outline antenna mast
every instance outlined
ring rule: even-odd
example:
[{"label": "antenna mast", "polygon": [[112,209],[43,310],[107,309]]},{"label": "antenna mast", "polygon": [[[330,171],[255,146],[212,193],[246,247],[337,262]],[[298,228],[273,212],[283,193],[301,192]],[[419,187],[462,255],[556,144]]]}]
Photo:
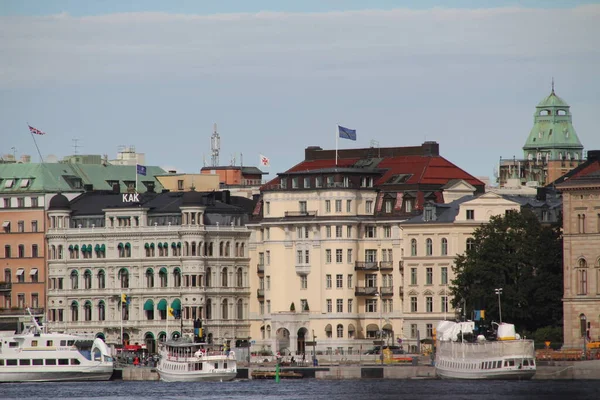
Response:
[{"label": "antenna mast", "polygon": [[211,137],[211,149],[212,153],[211,160],[211,166],[215,167],[219,165],[219,161],[220,141],[220,137],[217,131],[217,125],[218,124],[214,123],[213,128],[213,133]]},{"label": "antenna mast", "polygon": [[79,154],[78,153],[78,148],[82,147],[83,146],[79,146],[78,143],[79,139],[75,138],[71,140],[73,141],[73,142],[74,154],[75,155]]}]

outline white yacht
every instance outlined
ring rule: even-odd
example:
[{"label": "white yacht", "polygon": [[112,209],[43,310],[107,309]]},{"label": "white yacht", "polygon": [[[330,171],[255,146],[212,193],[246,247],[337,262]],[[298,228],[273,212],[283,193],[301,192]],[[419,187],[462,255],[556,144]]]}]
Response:
[{"label": "white yacht", "polygon": [[87,338],[76,335],[57,333],[46,333],[31,314],[31,322],[25,325],[23,333],[0,337],[0,382],[36,382],[59,381],[90,381],[109,380],[114,372],[113,360],[105,343],[100,339]]},{"label": "white yacht", "polygon": [[189,340],[183,339],[162,342],[159,352],[160,358],[157,366],[157,370],[161,381],[171,382],[224,381],[234,380],[237,375],[237,366],[235,353],[232,351],[211,350],[209,346],[205,343],[195,343]]},{"label": "white yacht", "polygon": [[520,380],[531,379],[536,373],[535,353],[533,340],[522,339],[516,334],[514,325],[505,323],[497,325],[497,335],[496,340],[488,340],[482,335],[478,335],[474,341],[470,342],[464,336],[473,337],[475,325],[473,321],[462,322],[442,321],[438,324],[436,346],[435,367],[437,376],[448,379],[515,379]]}]

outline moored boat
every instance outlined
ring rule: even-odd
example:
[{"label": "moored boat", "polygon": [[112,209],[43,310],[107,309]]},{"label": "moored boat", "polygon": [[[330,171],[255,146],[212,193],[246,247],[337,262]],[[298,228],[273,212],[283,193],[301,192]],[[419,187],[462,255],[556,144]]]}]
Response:
[{"label": "moored boat", "polygon": [[178,339],[169,341],[162,343],[159,352],[160,358],[157,367],[157,371],[161,381],[172,382],[223,381],[229,381],[234,379],[237,375],[237,365],[234,351],[228,351],[214,350],[205,343],[197,343],[184,339]]},{"label": "moored boat", "polygon": [[0,382],[38,382],[61,381],[94,381],[109,380],[113,374],[114,364],[107,346],[102,339],[62,333],[47,333],[30,313],[31,323],[25,324],[25,328],[22,333],[0,337]]},{"label": "moored boat", "polygon": [[474,336],[475,324],[471,321],[462,322],[442,321],[437,326],[437,335],[435,363],[436,376],[447,379],[513,379],[520,380],[531,379],[536,373],[535,353],[533,340],[523,339],[516,333],[514,325],[505,323],[497,325],[496,337],[489,340],[483,335]]}]

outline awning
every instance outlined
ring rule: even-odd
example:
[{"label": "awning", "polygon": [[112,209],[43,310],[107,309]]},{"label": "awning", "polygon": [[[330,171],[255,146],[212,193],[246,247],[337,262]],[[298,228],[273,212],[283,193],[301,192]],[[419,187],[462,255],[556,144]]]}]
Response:
[{"label": "awning", "polygon": [[120,242],[117,247],[120,248],[124,247],[123,246],[123,244],[124,243]]},{"label": "awning", "polygon": [[130,248],[131,246],[129,242],[125,243],[125,248]]},{"label": "awning", "polygon": [[168,243],[166,242],[164,242],[163,245],[164,248],[168,248]]},{"label": "awning", "polygon": [[158,303],[157,305],[157,309],[160,311],[166,311],[167,307],[167,301],[165,299],[161,299]]},{"label": "awning", "polygon": [[92,302],[90,300],[86,300],[84,304],[84,306],[88,306],[90,307],[92,306]]},{"label": "awning", "polygon": [[168,272],[166,268],[164,267],[162,267],[159,271],[160,274],[165,274],[165,276]]},{"label": "awning", "polygon": [[86,252],[87,251],[87,247],[85,244],[81,246],[81,250],[82,252]]},{"label": "awning", "polygon": [[146,275],[153,274],[154,272],[152,268],[147,268],[146,271]]},{"label": "awning", "polygon": [[379,329],[378,325],[374,324],[369,324],[366,329],[367,332],[374,332],[379,331]]},{"label": "awning", "polygon": [[20,268],[19,270],[18,268],[16,275],[19,276],[24,274],[24,269]]},{"label": "awning", "polygon": [[175,267],[173,271],[174,274],[178,274],[178,273],[180,274],[181,273],[181,269],[179,267]]},{"label": "awning", "polygon": [[103,252],[105,252],[106,247],[105,244],[103,244],[100,246],[100,250]]},{"label": "awning", "polygon": [[3,224],[3,228],[8,228],[10,225],[10,221],[4,221]]},{"label": "awning", "polygon": [[155,246],[155,244],[154,243],[150,243],[150,248],[154,248]]},{"label": "awning", "polygon": [[153,311],[154,309],[154,305],[153,300],[149,299],[144,303],[144,310],[147,311]]},{"label": "awning", "polygon": [[84,273],[84,275],[88,275],[91,276],[92,274],[91,270],[87,269],[86,269]]},{"label": "awning", "polygon": [[92,251],[92,246],[93,245],[89,244],[87,246],[87,251],[90,252]]},{"label": "awning", "polygon": [[181,248],[181,242],[178,242],[177,245],[178,248]]},{"label": "awning", "polygon": [[77,307],[79,305],[77,301],[75,300],[73,300],[71,304],[72,308],[73,306]]},{"label": "awning", "polygon": [[38,269],[36,268],[34,268],[30,270],[30,275],[32,276],[37,274],[38,273]]},{"label": "awning", "polygon": [[162,248],[163,246],[161,242],[158,243],[158,248]]},{"label": "awning", "polygon": [[74,249],[73,245],[69,245],[68,250],[71,251]]},{"label": "awning", "polygon": [[327,332],[331,332],[332,330],[332,326],[331,324],[327,324],[325,328],[326,333]]},{"label": "awning", "polygon": [[181,310],[181,303],[180,299],[176,299],[172,301],[171,307],[175,310]]},{"label": "awning", "polygon": [[97,253],[100,249],[100,245],[98,244],[96,244],[95,248],[94,248]]},{"label": "awning", "polygon": [[150,247],[149,243],[145,243],[144,247],[147,249]]},{"label": "awning", "polygon": [[79,246],[77,244],[72,248],[75,250],[79,250]]},{"label": "awning", "polygon": [[172,242],[171,245],[172,248],[176,248],[177,244],[174,242]]}]

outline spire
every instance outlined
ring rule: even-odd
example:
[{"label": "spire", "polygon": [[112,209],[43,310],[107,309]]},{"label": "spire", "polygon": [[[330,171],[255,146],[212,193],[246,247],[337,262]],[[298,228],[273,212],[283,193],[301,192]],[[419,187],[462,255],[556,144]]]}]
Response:
[{"label": "spire", "polygon": [[552,77],[552,85],[551,83],[552,90],[552,94],[555,94],[554,87],[554,77]]}]

